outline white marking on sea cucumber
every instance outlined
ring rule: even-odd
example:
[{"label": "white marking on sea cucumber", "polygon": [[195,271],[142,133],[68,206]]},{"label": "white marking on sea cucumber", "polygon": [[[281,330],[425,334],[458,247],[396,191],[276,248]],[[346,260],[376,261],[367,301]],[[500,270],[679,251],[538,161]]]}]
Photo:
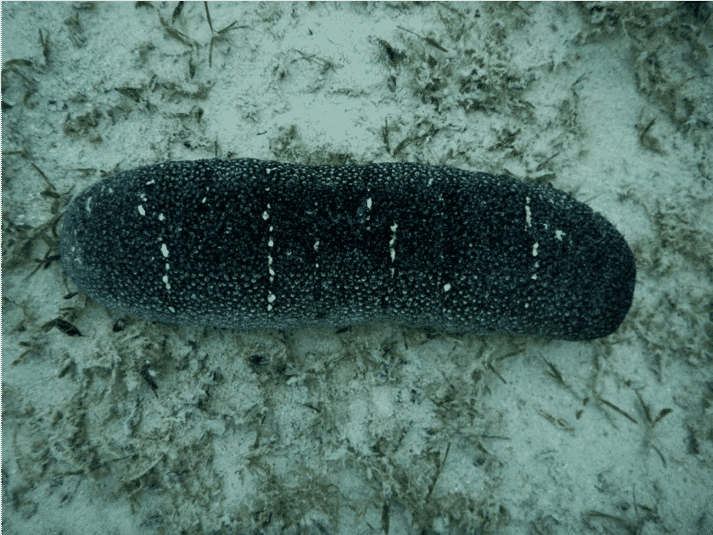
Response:
[{"label": "white marking on sea cucumber", "polygon": [[[391,239],[389,243],[391,262],[394,262],[396,254],[396,251],[394,246],[396,241],[396,231],[399,225],[395,222],[390,228],[393,234]],[[392,278],[393,276],[393,269],[392,271]]]},{"label": "white marking on sea cucumber", "polygon": [[90,214],[91,214],[91,208],[90,204],[93,197],[91,196],[89,196],[86,201],[85,206],[86,211]]},{"label": "white marking on sea cucumber", "polygon": [[168,308],[170,312],[175,313],[176,313],[176,311],[174,307],[170,306]]},{"label": "white marking on sea cucumber", "polygon": [[207,197],[204,197],[201,202],[203,204],[205,204],[207,200]]},{"label": "white marking on sea cucumber", "polygon": [[269,218],[269,213],[266,211],[264,211],[262,215],[263,219],[266,220]]},{"label": "white marking on sea cucumber", "polygon": [[315,252],[318,252],[320,240],[318,239],[317,238],[313,246]]},{"label": "white marking on sea cucumber", "polygon": [[277,168],[271,168],[273,169],[267,168],[266,170],[266,174],[268,175],[273,171],[275,171],[279,169]]},{"label": "white marking on sea cucumber", "polygon": [[532,256],[536,257],[537,255],[538,257],[538,252],[537,250],[539,246],[539,243],[536,242],[533,246],[532,251]]},{"label": "white marking on sea cucumber", "polygon": [[529,206],[530,198],[526,197],[525,213],[526,215],[526,224],[529,228],[532,224],[531,221],[531,210]]},{"label": "white marking on sea cucumber", "polygon": [[169,252],[167,247],[165,243],[164,242],[161,246],[161,251],[164,257],[168,257],[169,256]]},{"label": "white marking on sea cucumber", "polygon": [[555,237],[560,241],[562,241],[562,236],[566,235],[566,233],[560,230],[556,230],[555,233]]},{"label": "white marking on sea cucumber", "polygon": [[271,255],[267,255],[268,261],[268,271],[270,275],[270,279],[269,280],[271,284],[274,281],[275,271],[272,269],[273,259]]},{"label": "white marking on sea cucumber", "polygon": [[140,215],[145,216],[146,214],[146,213],[142,205],[138,205],[138,213],[139,211]]},{"label": "white marking on sea cucumber", "polygon": [[170,290],[171,287],[168,281],[168,275],[164,275],[162,278],[162,280],[165,284],[166,288],[166,290]]},{"label": "white marking on sea cucumber", "polygon": [[269,237],[268,244],[269,247],[273,247],[274,243],[273,238],[271,237]]},{"label": "white marking on sea cucumber", "polygon": [[153,179],[145,183],[145,185],[151,185],[155,183],[155,180]]},{"label": "white marking on sea cucumber", "polygon": [[165,221],[166,218],[165,217],[163,213],[160,213],[158,217],[159,221]]},{"label": "white marking on sea cucumber", "polygon": [[537,280],[538,276],[537,278],[537,274],[533,274],[531,277],[532,280]]},{"label": "white marking on sea cucumber", "polygon": [[276,296],[272,293],[270,292],[268,295],[267,299],[268,303],[272,303],[276,300]]},{"label": "white marking on sea cucumber", "polygon": [[370,198],[368,198],[366,202],[367,204],[367,208],[370,210],[372,206],[372,199]]},{"label": "white marking on sea cucumber", "polygon": [[451,288],[451,284],[450,283],[446,283],[443,288],[444,292],[448,292]]}]

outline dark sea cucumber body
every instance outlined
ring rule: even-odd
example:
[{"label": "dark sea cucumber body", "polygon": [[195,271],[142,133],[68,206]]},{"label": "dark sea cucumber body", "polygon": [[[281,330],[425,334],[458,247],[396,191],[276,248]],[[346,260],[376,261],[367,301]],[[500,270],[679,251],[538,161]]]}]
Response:
[{"label": "dark sea cucumber body", "polygon": [[522,334],[568,340],[586,340],[609,335],[618,328],[631,306],[636,276],[634,257],[624,238],[607,220],[567,194],[548,187],[522,183],[512,179],[450,168],[406,163],[311,167],[251,159],[170,162],[123,172],[93,185],[75,198],[65,214],[61,242],[62,269],[83,292],[109,308],[161,322],[234,328],[287,328],[326,325],[337,326],[384,321],[453,332]]}]

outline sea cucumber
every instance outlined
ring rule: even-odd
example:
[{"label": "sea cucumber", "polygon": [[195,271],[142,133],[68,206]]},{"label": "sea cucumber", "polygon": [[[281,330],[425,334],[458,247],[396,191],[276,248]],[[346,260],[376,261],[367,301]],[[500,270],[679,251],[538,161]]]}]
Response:
[{"label": "sea cucumber", "polygon": [[105,307],[159,322],[232,328],[293,328],[313,326],[342,326],[383,321],[450,332],[522,334],[551,339],[587,340],[610,335],[620,326],[632,304],[636,274],[634,256],[622,235],[604,217],[566,193],[547,187],[483,173],[411,163],[391,163],[313,167],[250,159],[169,162],[123,172],[96,183],[77,196],[66,210],[61,237],[61,260],[64,271],[79,289]]}]

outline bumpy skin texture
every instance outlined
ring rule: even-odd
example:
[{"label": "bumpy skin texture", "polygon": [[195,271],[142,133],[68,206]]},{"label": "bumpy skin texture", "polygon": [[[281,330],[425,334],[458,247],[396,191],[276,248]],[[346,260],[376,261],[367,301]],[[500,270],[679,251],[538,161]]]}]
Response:
[{"label": "bumpy skin texture", "polygon": [[250,159],[169,162],[124,172],[99,182],[76,197],[65,214],[60,246],[63,270],[84,293],[109,308],[161,322],[234,328],[287,328],[322,325],[339,326],[388,320],[404,325],[432,327],[452,332],[524,334],[564,340],[588,340],[608,335],[618,328],[631,306],[636,276],[634,257],[623,237],[607,220],[567,194],[545,187],[481,173],[409,163],[311,167]]}]

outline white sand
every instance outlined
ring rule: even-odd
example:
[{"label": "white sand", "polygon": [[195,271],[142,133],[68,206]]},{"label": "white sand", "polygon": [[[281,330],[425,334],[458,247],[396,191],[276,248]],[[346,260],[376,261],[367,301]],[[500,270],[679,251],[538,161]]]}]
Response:
[{"label": "white sand", "polygon": [[[3,103],[12,107],[3,111],[3,529],[6,534],[253,533],[548,533],[713,534],[713,248],[712,23],[710,4],[225,4],[209,4],[215,35],[209,67],[211,33],[202,3],[189,3],[172,23],[175,3],[136,7],[135,3],[6,3],[2,4]],[[413,161],[548,181],[601,212],[624,234],[636,255],[638,271],[634,306],[621,328],[613,336],[587,343],[433,334],[391,325],[286,332],[233,332],[150,324],[129,317],[123,332],[111,331],[119,316],[73,292],[56,261],[34,273],[35,259],[59,253],[50,223],[72,195],[113,172],[168,160],[209,158],[217,155],[322,164]],[[85,335],[73,338],[46,323],[61,316]],[[49,41],[45,58],[37,30]]]}]

